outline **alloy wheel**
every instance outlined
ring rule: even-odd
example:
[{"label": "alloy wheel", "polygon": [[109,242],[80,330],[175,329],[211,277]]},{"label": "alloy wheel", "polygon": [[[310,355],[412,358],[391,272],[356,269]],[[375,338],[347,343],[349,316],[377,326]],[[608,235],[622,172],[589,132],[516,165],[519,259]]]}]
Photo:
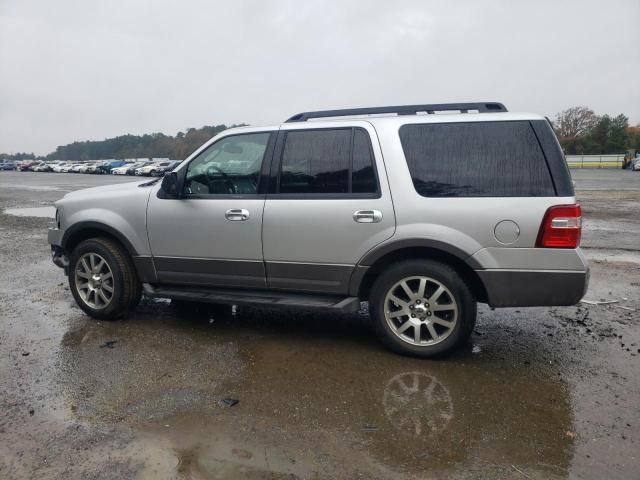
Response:
[{"label": "alloy wheel", "polygon": [[102,309],[107,307],[111,303],[114,293],[114,280],[112,271],[107,262],[103,257],[96,253],[86,253],[81,256],[76,265],[75,272],[75,284],[78,294],[86,305],[94,309]]},{"label": "alloy wheel", "polygon": [[388,326],[397,337],[408,344],[419,346],[429,346],[437,344],[445,340],[453,331],[458,321],[459,311],[455,298],[449,289],[439,281],[425,276],[411,276],[403,279],[392,286],[389,290],[384,301],[384,315]]}]

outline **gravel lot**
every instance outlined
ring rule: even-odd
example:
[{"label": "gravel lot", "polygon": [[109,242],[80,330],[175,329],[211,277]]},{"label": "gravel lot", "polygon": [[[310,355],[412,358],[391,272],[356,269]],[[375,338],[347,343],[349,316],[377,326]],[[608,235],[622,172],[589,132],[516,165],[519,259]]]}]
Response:
[{"label": "gravel lot", "polygon": [[[182,312],[164,301],[143,301],[135,314],[125,321],[110,323],[89,319],[75,306],[62,272],[51,263],[46,238],[47,218],[9,215],[5,208],[46,207],[66,193],[80,188],[137,179],[124,177],[0,171],[0,439],[0,479],[247,478],[291,479],[300,478],[504,478],[508,479],[605,478],[640,478],[640,173],[617,170],[573,171],[578,196],[586,216],[583,243],[593,271],[587,300],[619,300],[616,304],[551,308],[480,310],[479,323],[468,347],[445,360],[427,361],[396,356],[377,344],[364,313],[343,316],[294,311],[273,311],[245,308],[222,317],[204,307]],[[239,400],[231,407],[223,399]]]}]

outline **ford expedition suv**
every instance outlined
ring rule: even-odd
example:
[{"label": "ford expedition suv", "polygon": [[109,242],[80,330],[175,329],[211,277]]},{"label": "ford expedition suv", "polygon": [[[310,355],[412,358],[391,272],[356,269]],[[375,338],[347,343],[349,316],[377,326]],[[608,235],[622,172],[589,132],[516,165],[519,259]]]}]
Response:
[{"label": "ford expedition suv", "polygon": [[321,308],[331,311],[355,311],[367,300],[372,321],[382,340],[397,352],[425,357],[439,355],[463,343],[473,330],[478,301],[496,307],[556,306],[577,304],[588,286],[588,265],[580,248],[581,214],[562,152],[550,124],[543,116],[508,112],[501,103],[467,103],[367,108],[301,113],[278,126],[230,128],[210,140],[162,179],[73,191],[56,203],[56,226],[48,232],[54,263],[64,268],[75,300],[93,318],[108,320],[124,317],[135,307],[143,291],[146,296],[215,303]]}]

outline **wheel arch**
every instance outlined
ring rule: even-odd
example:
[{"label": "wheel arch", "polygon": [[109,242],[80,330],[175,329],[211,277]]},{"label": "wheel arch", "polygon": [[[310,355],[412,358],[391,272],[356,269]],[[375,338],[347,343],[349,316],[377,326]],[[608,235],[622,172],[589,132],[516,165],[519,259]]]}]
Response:
[{"label": "wheel arch", "polygon": [[116,241],[124,247],[131,258],[135,257],[139,255],[129,240],[120,232],[108,225],[99,222],[91,221],[83,221],[73,225],[66,230],[61,241],[61,246],[65,251],[70,252],[81,242],[90,238],[102,237],[106,237]]},{"label": "wheel arch", "polygon": [[484,284],[475,270],[476,265],[472,259],[460,250],[447,244],[437,244],[440,242],[400,242],[393,248],[388,247],[381,251],[373,252],[365,257],[360,263],[351,279],[351,292],[364,300],[368,298],[372,285],[381,273],[392,264],[405,260],[420,259],[436,260],[446,264],[453,268],[467,283],[477,301],[483,303],[488,302],[488,295]]}]

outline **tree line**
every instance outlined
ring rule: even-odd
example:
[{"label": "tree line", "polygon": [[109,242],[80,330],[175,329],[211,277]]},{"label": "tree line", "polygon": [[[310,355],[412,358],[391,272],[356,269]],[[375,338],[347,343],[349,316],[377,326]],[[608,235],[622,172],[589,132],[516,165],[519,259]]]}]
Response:
[{"label": "tree line", "polygon": [[128,134],[97,141],[77,141],[66,145],[58,146],[55,151],[45,156],[37,156],[31,153],[0,154],[0,160],[32,160],[36,159],[47,160],[70,160],[74,161],[108,159],[145,158],[168,158],[178,160],[183,160],[204,143],[217,134],[229,128],[243,125],[222,125],[204,126],[200,128],[190,128],[183,132],[179,132],[174,136],[158,133],[139,135]]},{"label": "tree line", "polygon": [[640,150],[640,125],[630,126],[628,118],[623,113],[614,117],[607,115],[597,116],[594,111],[587,107],[580,106],[567,109],[557,114],[553,125],[561,145],[566,154],[618,154],[625,153],[629,150]]},{"label": "tree line", "polygon": [[204,143],[212,137],[229,128],[225,124],[211,126],[204,126],[198,129],[192,127],[185,132],[178,132],[174,137],[160,133],[145,134],[140,136],[128,134],[99,141],[90,141],[74,142],[70,144],[57,147],[55,151],[46,156],[46,160],[82,160],[114,158],[118,159],[133,158],[151,158],[156,157],[183,160]]}]

